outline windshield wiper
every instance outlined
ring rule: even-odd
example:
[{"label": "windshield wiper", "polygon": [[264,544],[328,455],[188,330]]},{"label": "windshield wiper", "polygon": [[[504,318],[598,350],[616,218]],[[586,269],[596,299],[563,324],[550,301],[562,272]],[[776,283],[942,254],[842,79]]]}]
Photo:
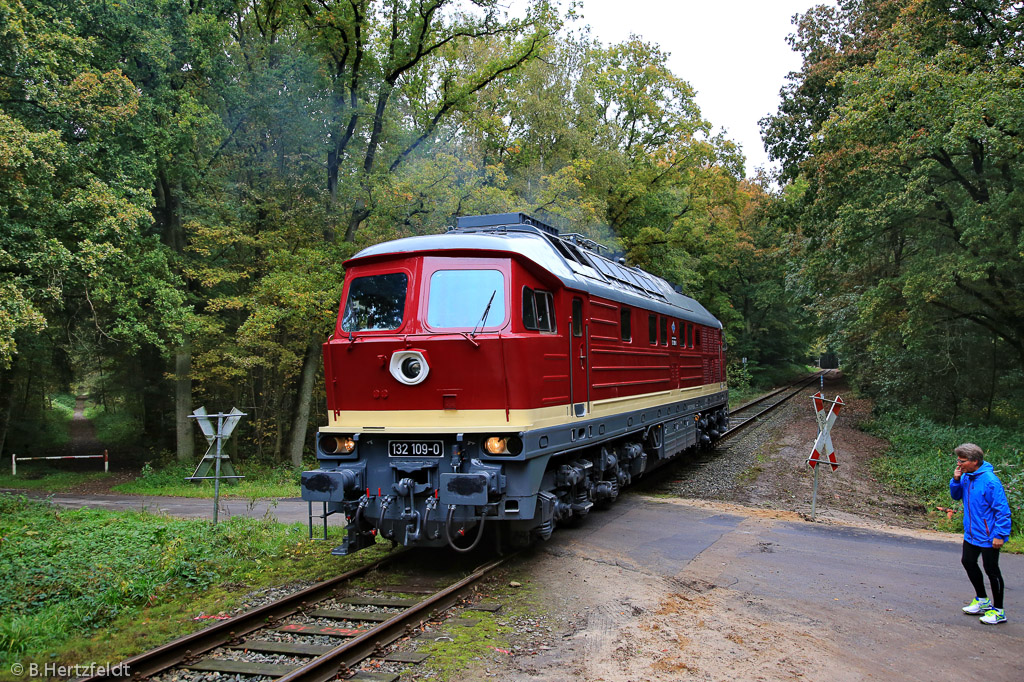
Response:
[{"label": "windshield wiper", "polygon": [[496,290],[494,290],[483,312],[482,317],[480,321],[474,328],[472,332],[470,333],[470,337],[475,337],[478,328],[481,329],[484,327],[494,298],[496,294]]}]

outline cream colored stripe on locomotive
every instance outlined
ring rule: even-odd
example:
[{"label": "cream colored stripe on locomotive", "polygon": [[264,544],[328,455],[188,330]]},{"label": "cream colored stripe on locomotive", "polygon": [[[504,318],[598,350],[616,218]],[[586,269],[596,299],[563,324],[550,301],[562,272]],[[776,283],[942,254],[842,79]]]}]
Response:
[{"label": "cream colored stripe on locomotive", "polygon": [[[502,432],[552,427],[580,419],[571,418],[571,405],[553,407],[510,411],[507,419],[504,409],[470,410],[345,411],[329,413],[329,424],[319,431],[339,433],[438,433],[495,431]],[[715,383],[702,386],[660,392],[642,395],[594,401],[591,405],[591,410],[583,419],[610,417],[642,409],[647,409],[717,393],[726,389],[726,383]]]}]

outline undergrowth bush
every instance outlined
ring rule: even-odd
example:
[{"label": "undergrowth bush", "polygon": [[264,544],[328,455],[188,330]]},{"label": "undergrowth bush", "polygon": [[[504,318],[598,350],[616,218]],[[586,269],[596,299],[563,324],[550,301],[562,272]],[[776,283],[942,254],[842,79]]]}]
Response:
[{"label": "undergrowth bush", "polygon": [[64,420],[69,420],[73,417],[76,404],[76,398],[66,393],[49,395],[51,409],[61,415]]},{"label": "undergrowth bush", "polygon": [[[246,498],[269,497],[296,497],[300,494],[299,473],[288,464],[267,465],[251,461],[233,462],[236,474],[245,476],[244,480],[222,481],[220,488],[220,495]],[[214,493],[214,481],[191,482],[184,480],[196,471],[196,463],[159,462],[145,464],[139,477],[133,481],[115,486],[114,491],[130,494],[196,497],[212,497]]]},{"label": "undergrowth bush", "polygon": [[75,398],[66,393],[49,395],[45,408],[40,414],[21,417],[12,417],[8,425],[6,444],[6,451],[24,456],[62,447],[69,443],[70,437],[68,425],[74,415]]},{"label": "undergrowth bush", "polygon": [[890,412],[865,425],[867,430],[889,441],[891,446],[886,456],[875,461],[876,470],[886,483],[920,499],[933,511],[938,507],[962,510],[962,503],[953,502],[949,495],[948,484],[955,466],[954,447],[966,442],[972,442],[984,449],[986,461],[990,462],[1005,488],[1011,509],[1014,535],[1020,535],[1024,528],[1024,451],[1020,445],[1024,440],[1024,433],[1018,430],[995,426],[958,426],[942,425],[910,412]]},{"label": "undergrowth bush", "polygon": [[91,420],[96,430],[97,440],[111,447],[118,447],[136,445],[141,441],[143,433],[142,424],[138,417],[124,410],[116,410],[105,409],[100,406],[93,406],[85,410],[84,416]]}]

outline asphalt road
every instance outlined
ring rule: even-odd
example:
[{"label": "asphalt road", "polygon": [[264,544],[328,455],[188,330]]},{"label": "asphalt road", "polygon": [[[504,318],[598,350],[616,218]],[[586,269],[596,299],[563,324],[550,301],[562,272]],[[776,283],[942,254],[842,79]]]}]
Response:
[{"label": "asphalt road", "polygon": [[794,630],[825,639],[832,645],[828,655],[850,672],[850,679],[1023,682],[1024,674],[1024,556],[1003,553],[999,561],[1006,585],[1005,602],[1009,622],[988,627],[959,609],[975,595],[960,564],[961,538],[947,534],[814,523],[789,515],[780,518],[732,507],[734,513],[633,496],[620,501],[611,511],[592,514],[580,528],[558,530],[550,542],[552,551],[573,557],[617,564],[632,573],[673,580],[682,585],[725,588],[738,608],[761,620],[788,623]]}]

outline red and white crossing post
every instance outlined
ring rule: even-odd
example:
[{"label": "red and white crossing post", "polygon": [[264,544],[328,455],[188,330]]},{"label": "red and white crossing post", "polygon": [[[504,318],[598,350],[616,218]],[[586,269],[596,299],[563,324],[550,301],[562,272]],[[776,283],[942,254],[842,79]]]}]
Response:
[{"label": "red and white crossing post", "polygon": [[[819,432],[807,462],[814,472],[811,518],[815,519],[817,493],[818,489],[818,473],[817,464],[826,460],[834,472],[839,467],[830,433],[844,402],[838,394],[835,401],[827,400],[821,391],[812,395]],[[831,406],[826,416],[825,403],[830,403]]]}]

